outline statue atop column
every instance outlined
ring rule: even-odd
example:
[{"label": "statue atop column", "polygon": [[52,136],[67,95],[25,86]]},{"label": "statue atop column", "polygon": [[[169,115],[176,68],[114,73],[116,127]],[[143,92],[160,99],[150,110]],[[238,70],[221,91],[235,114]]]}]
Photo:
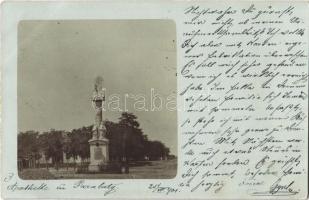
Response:
[{"label": "statue atop column", "polygon": [[103,88],[103,78],[99,76],[95,80],[94,88],[92,98],[92,104],[95,110],[95,122],[93,126],[92,133],[92,137],[89,141],[90,149],[90,158],[89,171],[99,171],[102,166],[102,165],[106,165],[109,160],[109,141],[106,137],[106,129],[104,124],[103,115],[103,108],[105,100],[105,92]]},{"label": "statue atop column", "polygon": [[94,124],[92,132],[93,132],[93,139],[101,139],[106,138],[106,129],[104,125],[103,118],[103,108],[105,100],[105,92],[103,88],[103,78],[99,76],[95,80],[94,89],[92,97],[93,108],[94,106],[96,114],[95,117],[95,124]]}]

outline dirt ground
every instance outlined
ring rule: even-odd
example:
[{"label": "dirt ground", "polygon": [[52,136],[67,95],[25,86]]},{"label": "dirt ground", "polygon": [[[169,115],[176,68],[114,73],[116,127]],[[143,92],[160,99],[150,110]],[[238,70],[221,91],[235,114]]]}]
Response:
[{"label": "dirt ground", "polygon": [[175,158],[174,160],[150,161],[147,165],[130,167],[129,174],[107,174],[103,173],[89,174],[82,174],[76,173],[73,168],[65,169],[61,169],[57,170],[53,168],[48,169],[42,168],[29,169],[25,169],[19,173],[20,178],[29,180],[30,179],[34,180],[43,179],[85,179],[170,179],[175,177],[177,173],[177,161]]}]

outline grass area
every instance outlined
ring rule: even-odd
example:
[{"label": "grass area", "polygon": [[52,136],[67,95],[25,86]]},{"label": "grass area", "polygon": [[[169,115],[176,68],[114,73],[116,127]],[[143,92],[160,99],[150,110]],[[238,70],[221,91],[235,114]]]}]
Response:
[{"label": "grass area", "polygon": [[26,169],[19,173],[20,177],[24,179],[170,179],[175,177],[177,172],[177,161],[175,158],[174,160],[158,161],[148,161],[147,165],[130,167],[129,174],[105,174],[101,173],[91,174],[77,174],[73,168],[56,170],[51,167],[49,170],[41,168],[33,169]]},{"label": "grass area", "polygon": [[50,172],[46,169],[38,168],[34,169],[26,169],[22,171],[18,172],[20,173],[18,174],[21,179],[27,179],[25,180],[34,179],[56,179],[56,176]]}]

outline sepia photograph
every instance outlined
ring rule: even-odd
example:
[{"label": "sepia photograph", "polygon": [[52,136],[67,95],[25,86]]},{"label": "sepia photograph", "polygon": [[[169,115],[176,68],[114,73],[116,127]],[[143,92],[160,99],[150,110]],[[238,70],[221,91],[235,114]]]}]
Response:
[{"label": "sepia photograph", "polygon": [[177,173],[177,123],[176,24],[171,20],[149,20],[23,20],[18,23],[17,94],[17,113],[18,117],[17,156],[18,175],[22,179],[30,180],[63,179],[173,179]]}]

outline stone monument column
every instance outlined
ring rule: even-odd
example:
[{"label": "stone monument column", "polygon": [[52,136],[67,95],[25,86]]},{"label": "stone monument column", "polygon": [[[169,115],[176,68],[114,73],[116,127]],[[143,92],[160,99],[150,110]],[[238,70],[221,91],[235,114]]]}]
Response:
[{"label": "stone monument column", "polygon": [[99,77],[97,77],[95,82],[94,89],[92,97],[92,104],[95,110],[95,123],[92,130],[92,138],[87,142],[89,142],[90,150],[90,163],[88,169],[90,171],[100,171],[101,167],[105,168],[109,160],[109,151],[108,149],[109,141],[106,137],[106,130],[103,119],[103,106],[105,99],[105,94],[103,88],[103,78]]}]

